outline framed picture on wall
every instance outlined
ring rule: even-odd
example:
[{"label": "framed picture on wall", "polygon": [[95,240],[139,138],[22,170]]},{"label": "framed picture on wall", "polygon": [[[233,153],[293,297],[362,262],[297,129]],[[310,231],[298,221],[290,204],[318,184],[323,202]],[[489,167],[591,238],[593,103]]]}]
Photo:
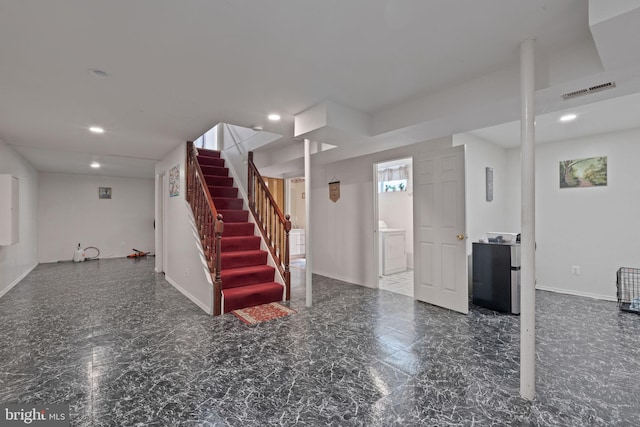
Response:
[{"label": "framed picture on wall", "polygon": [[559,161],[559,188],[593,187],[600,186],[607,186],[607,156],[596,157]]},{"label": "framed picture on wall", "polygon": [[99,199],[111,199],[112,197],[112,188],[110,187],[99,187]]}]

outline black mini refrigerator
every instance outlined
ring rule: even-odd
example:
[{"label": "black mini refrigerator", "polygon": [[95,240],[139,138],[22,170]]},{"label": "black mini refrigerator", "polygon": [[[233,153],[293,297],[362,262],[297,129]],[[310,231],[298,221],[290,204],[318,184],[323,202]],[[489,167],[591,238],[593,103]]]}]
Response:
[{"label": "black mini refrigerator", "polygon": [[472,261],[473,295],[473,304],[498,311],[516,314],[520,314],[520,244],[486,243],[473,243]]}]

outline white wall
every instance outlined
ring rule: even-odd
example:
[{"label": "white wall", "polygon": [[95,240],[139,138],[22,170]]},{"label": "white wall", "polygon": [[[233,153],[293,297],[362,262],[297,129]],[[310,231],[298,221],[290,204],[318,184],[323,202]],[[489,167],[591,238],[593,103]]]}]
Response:
[{"label": "white wall", "polygon": [[[369,155],[323,165],[315,164],[312,157],[312,185],[311,204],[313,211],[311,228],[313,247],[313,272],[319,274],[353,283],[371,287],[375,286],[374,258],[378,256],[374,252],[374,241],[373,164],[378,162],[413,156],[432,149],[451,146],[452,139],[448,137],[431,141],[398,148]],[[329,199],[328,183],[335,179],[341,182],[341,197],[336,204]]]},{"label": "white wall", "polygon": [[289,188],[290,188],[289,194],[290,200],[290,213],[292,224],[292,228],[303,229],[306,227],[306,217],[305,200],[302,196],[305,191],[305,181],[299,182],[290,182]]},{"label": "white wall", "polygon": [[[536,145],[536,265],[537,287],[575,294],[607,299],[615,299],[615,272],[621,266],[640,267],[640,228],[637,223],[640,216],[640,200],[636,159],[640,158],[640,130],[628,131]],[[559,161],[598,156],[608,156],[608,185],[604,187],[578,188],[559,188]],[[519,192],[520,170],[515,166],[510,172],[511,193]],[[519,197],[510,208],[510,218],[518,227],[520,223]],[[509,150],[508,157],[510,162],[519,157],[519,150]],[[581,274],[577,276],[571,274],[571,265],[580,266]]]},{"label": "white wall", "polygon": [[[470,292],[472,292],[472,275],[473,271],[472,258],[472,252],[473,242],[477,242],[482,238],[486,238],[486,233],[494,231],[510,232],[519,230],[508,228],[511,224],[507,221],[509,205],[507,177],[508,179],[507,150],[504,148],[478,138],[469,133],[453,135],[453,146],[465,145],[465,182],[466,228],[467,238],[466,245],[468,264],[468,280]],[[493,201],[486,201],[486,167],[493,167]]]},{"label": "white wall", "polygon": [[[465,167],[466,209],[467,255],[472,253],[472,243],[486,237],[486,232],[498,231],[507,232],[519,232],[519,229],[510,229],[507,219],[510,201],[507,195],[507,181],[508,177],[507,160],[507,150],[500,146],[487,142],[469,134],[460,134],[453,137],[453,145],[465,145]],[[493,201],[486,201],[486,167],[493,167]]]},{"label": "white wall", "polygon": [[[506,189],[507,193],[506,197],[508,201],[506,220],[507,230],[517,230],[521,233],[521,153],[520,148],[507,149],[507,172]],[[543,146],[539,144],[535,149],[538,150]]]},{"label": "white wall", "polygon": [[224,165],[230,169],[230,173],[234,178],[234,184],[239,188],[239,195],[243,196],[247,194],[248,164],[248,153],[268,144],[273,141],[280,139],[281,135],[276,134],[264,131],[257,131],[239,126],[231,125],[224,125],[221,141],[217,141],[223,156],[226,162]]},{"label": "white wall", "polygon": [[12,148],[0,140],[0,173],[13,175],[19,179],[19,242],[10,246],[0,246],[0,297],[15,285],[37,265],[37,243],[38,239],[37,226],[37,197],[38,193],[37,182],[38,172]]},{"label": "white wall", "polygon": [[384,220],[387,224],[388,228],[401,229],[406,230],[405,247],[407,258],[407,267],[412,269],[414,266],[413,241],[413,191],[412,178],[413,174],[412,159],[408,160],[409,176],[407,191],[383,192],[378,194],[378,220]]},{"label": "white wall", "polygon": [[[129,178],[72,174],[40,173],[38,181],[38,228],[39,232],[38,257],[40,262],[70,261],[79,242],[82,248],[93,246],[100,250],[100,258],[123,257],[133,252],[132,248],[144,251],[154,251],[154,186],[153,179]],[[112,187],[112,199],[98,199],[98,187]]]},{"label": "white wall", "polygon": [[[165,278],[186,296],[208,313],[212,313],[213,303],[213,288],[208,279],[208,271],[202,259],[197,236],[194,232],[190,218],[191,210],[185,198],[186,192],[186,144],[181,143],[163,159],[156,164],[156,176],[168,177],[169,169],[176,165],[180,165],[180,191],[178,196],[169,198],[167,189],[162,189],[162,180],[156,179],[156,193],[163,195],[166,200],[166,214],[163,218],[166,231],[166,238],[165,247],[167,251],[164,257],[166,264],[162,266],[162,258],[157,257],[156,262],[157,269],[161,266],[161,271],[165,271]],[[156,231],[156,253],[162,256],[161,237],[162,231],[159,227]],[[156,211],[159,216],[162,211],[163,200],[156,197]]]}]

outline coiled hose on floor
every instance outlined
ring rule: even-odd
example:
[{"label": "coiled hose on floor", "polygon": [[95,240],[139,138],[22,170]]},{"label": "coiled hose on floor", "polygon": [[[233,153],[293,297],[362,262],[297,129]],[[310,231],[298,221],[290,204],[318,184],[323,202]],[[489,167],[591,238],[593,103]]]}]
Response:
[{"label": "coiled hose on floor", "polygon": [[87,247],[84,249],[85,257],[85,261],[91,260],[95,260],[99,259],[100,251],[97,247]]}]

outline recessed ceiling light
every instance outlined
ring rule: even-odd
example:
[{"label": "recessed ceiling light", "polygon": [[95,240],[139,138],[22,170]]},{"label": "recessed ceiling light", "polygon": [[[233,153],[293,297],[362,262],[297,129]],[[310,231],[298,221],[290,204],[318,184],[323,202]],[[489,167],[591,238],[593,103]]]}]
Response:
[{"label": "recessed ceiling light", "polygon": [[577,115],[575,114],[567,114],[560,117],[560,121],[565,122],[571,121],[577,118]]},{"label": "recessed ceiling light", "polygon": [[100,127],[93,126],[89,128],[90,131],[94,133],[100,134],[104,133],[104,129]]},{"label": "recessed ceiling light", "polygon": [[268,117],[269,120],[274,121],[279,121],[281,118],[281,116],[277,114],[269,114]]},{"label": "recessed ceiling light", "polygon": [[92,162],[90,166],[93,168],[100,168],[101,165],[97,162]]}]

